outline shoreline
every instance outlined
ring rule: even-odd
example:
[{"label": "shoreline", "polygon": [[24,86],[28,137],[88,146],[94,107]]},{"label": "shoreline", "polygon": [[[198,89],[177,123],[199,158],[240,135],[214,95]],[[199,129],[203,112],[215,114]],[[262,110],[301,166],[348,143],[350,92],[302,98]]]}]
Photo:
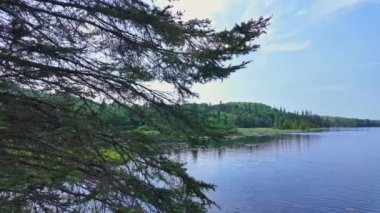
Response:
[{"label": "shoreline", "polygon": [[323,128],[319,128],[301,129],[285,129],[267,128],[236,128],[237,135],[238,134],[248,135],[257,134],[263,134],[267,133],[271,134],[276,133],[282,134],[283,133],[300,133],[317,132],[321,132],[325,130]]}]

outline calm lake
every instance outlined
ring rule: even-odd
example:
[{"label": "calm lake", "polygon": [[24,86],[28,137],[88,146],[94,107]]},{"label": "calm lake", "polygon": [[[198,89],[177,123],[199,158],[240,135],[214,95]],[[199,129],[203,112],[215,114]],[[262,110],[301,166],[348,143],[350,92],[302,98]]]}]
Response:
[{"label": "calm lake", "polygon": [[231,148],[203,148],[174,154],[175,158],[186,163],[190,174],[197,178],[217,185],[216,191],[208,193],[210,197],[220,205],[221,209],[215,207],[210,209],[210,212],[342,212],[380,212],[380,128],[369,128],[367,129],[348,129],[315,133],[294,134],[277,136],[264,143],[244,145]]}]

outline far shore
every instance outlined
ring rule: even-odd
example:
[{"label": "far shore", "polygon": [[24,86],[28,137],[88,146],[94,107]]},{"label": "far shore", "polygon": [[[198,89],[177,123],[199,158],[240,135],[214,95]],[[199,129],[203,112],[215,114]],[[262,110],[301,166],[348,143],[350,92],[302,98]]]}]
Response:
[{"label": "far shore", "polygon": [[295,133],[314,132],[320,132],[324,130],[321,128],[300,129],[285,129],[267,128],[236,128],[237,133],[240,134],[246,135],[258,133]]}]

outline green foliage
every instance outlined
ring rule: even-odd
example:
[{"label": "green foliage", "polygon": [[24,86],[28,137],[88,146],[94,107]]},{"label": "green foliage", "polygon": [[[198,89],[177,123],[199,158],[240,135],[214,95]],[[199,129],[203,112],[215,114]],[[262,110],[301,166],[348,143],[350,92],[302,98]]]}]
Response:
[{"label": "green foliage", "polygon": [[[284,108],[278,109],[259,103],[247,103],[233,102],[231,103],[211,105],[205,104],[185,104],[181,106],[181,110],[186,113],[198,122],[203,122],[205,127],[207,125],[209,131],[223,135],[227,134],[234,133],[235,128],[241,128],[242,131],[259,132],[286,132],[287,130],[294,131],[312,131],[320,128],[339,127],[373,127],[380,126],[380,121],[333,117],[320,116],[312,113],[306,110],[299,113],[286,112]],[[105,105],[102,115],[105,119],[106,125],[112,126],[127,130],[131,130],[148,135],[165,137],[172,136],[175,140],[184,135],[168,127],[170,125],[160,113],[153,108],[147,106],[139,108],[149,115],[152,120],[154,120],[153,124],[129,116],[131,112],[124,108],[115,108],[111,105]],[[112,122],[115,120],[121,120],[124,122]]]},{"label": "green foliage", "polygon": [[380,121],[375,120],[363,119],[348,118],[336,117],[322,117],[324,124],[328,127],[380,127]]},{"label": "green foliage", "polygon": [[6,114],[2,105],[0,101],[0,129],[2,129],[6,128],[6,121],[7,117],[6,119]]},{"label": "green foliage", "polygon": [[[171,161],[156,148],[150,138],[144,135],[116,128],[108,123],[108,118],[101,113],[92,114],[94,111],[101,110],[98,104],[93,104],[92,110],[85,109],[72,113],[70,109],[78,105],[76,100],[55,97],[45,101],[50,103],[40,106],[44,111],[36,110],[33,105],[34,98],[26,98],[21,101],[3,98],[3,103],[8,120],[5,121],[9,127],[0,132],[6,145],[0,158],[1,162],[6,166],[0,172],[0,188],[8,197],[0,200],[0,204],[8,206],[12,201],[31,209],[40,207],[32,201],[44,198],[61,206],[62,210],[79,210],[85,205],[92,205],[94,199],[108,208],[119,207],[129,209],[142,209],[137,205],[132,204],[137,201],[159,206],[165,203],[172,209],[183,209],[204,208],[206,204],[202,203],[193,203],[193,198],[198,197],[211,204],[213,203],[202,192],[206,189],[213,189],[212,185],[198,181],[188,176],[182,165]],[[54,104],[59,104],[61,111],[49,106]],[[80,192],[79,187],[84,187],[88,193]],[[119,203],[111,205],[103,204],[113,201]],[[59,117],[59,120],[51,120],[50,117]],[[20,114],[19,108],[25,109],[24,113]],[[130,190],[134,190],[135,194],[129,195]],[[163,186],[156,186],[153,182],[158,183]],[[20,134],[19,129],[26,131]],[[178,190],[184,193],[179,195]]]},{"label": "green foliage", "polygon": [[[270,19],[261,18],[236,24],[233,28],[220,31],[214,30],[209,20],[196,19],[183,20],[182,14],[171,7],[156,7],[154,1],[150,2],[139,0],[32,0],[24,1],[2,0],[0,4],[0,102],[1,106],[0,129],[0,165],[5,165],[0,171],[0,208],[2,212],[11,209],[39,212],[59,211],[64,212],[87,211],[99,206],[105,210],[168,212],[201,212],[214,203],[205,196],[205,191],[214,189],[214,186],[191,178],[181,164],[174,163],[158,148],[153,134],[145,134],[135,129],[144,125],[169,137],[181,136],[181,140],[198,141],[204,137],[215,139],[221,137],[220,128],[230,129],[232,118],[225,113],[195,114],[181,105],[188,98],[197,96],[191,89],[194,84],[224,79],[234,72],[244,67],[248,62],[230,61],[237,57],[257,50],[259,46],[254,42],[264,31]],[[170,94],[152,89],[148,84],[156,81],[168,83],[174,87],[174,92]]]},{"label": "green foliage", "polygon": [[[264,128],[287,129],[311,130],[315,128],[342,127],[380,127],[380,121],[331,117],[325,117],[314,114],[306,110],[300,113],[296,112],[287,112],[284,108],[278,109],[259,103],[248,103],[236,102],[234,103],[219,104],[213,105],[200,104],[198,108],[202,113],[206,113],[210,119],[215,121],[215,117],[218,122],[213,122],[217,126],[222,126],[226,123],[226,127],[251,128]],[[219,122],[222,120],[227,120],[224,122]]]}]

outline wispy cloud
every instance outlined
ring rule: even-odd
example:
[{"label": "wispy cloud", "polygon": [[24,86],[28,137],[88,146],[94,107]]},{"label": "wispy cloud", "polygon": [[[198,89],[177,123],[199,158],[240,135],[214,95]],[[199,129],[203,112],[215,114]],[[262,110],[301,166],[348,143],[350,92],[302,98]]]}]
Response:
[{"label": "wispy cloud", "polygon": [[[261,16],[269,16],[273,15],[273,6],[277,0],[264,0],[260,1],[256,0],[252,0],[248,2],[246,0],[244,6],[244,10],[240,15],[240,19],[243,20],[247,20],[253,18],[257,18]],[[231,5],[237,2],[239,2],[243,5],[242,1],[231,1]]]},{"label": "wispy cloud", "polygon": [[303,9],[299,10],[295,12],[295,16],[301,16],[305,15],[308,11],[306,9]]},{"label": "wispy cloud", "polygon": [[[300,10],[297,4],[298,1],[290,0],[286,1],[280,0],[252,0],[247,3],[244,10],[241,15],[241,20],[246,20],[250,18],[255,18],[261,16],[273,16],[271,23],[267,31],[268,33],[260,38],[258,42],[261,44],[261,48],[258,54],[265,54],[267,59],[271,53],[278,52],[288,52],[301,51],[311,47],[312,41],[308,39],[300,39],[299,34],[300,32],[298,26],[291,21],[290,17],[294,17],[294,14],[301,15],[305,14],[307,10]],[[291,23],[293,27],[289,27]],[[239,0],[235,2],[240,2]]]},{"label": "wispy cloud", "polygon": [[303,41],[299,42],[295,41],[289,41],[291,42],[277,43],[270,43],[263,46],[262,51],[267,52],[292,52],[304,50],[308,48],[312,45],[312,42],[310,41]]},{"label": "wispy cloud", "polygon": [[313,93],[338,93],[347,92],[348,88],[349,90],[348,86],[344,85],[320,85],[322,86],[318,86],[307,88],[306,91]]},{"label": "wispy cloud", "polygon": [[[288,17],[301,16],[309,14],[309,8],[300,8],[297,0],[288,0],[286,1],[280,0],[199,0],[181,0],[172,2],[176,10],[183,11],[186,19],[197,18],[206,18],[211,19],[214,25],[219,29],[231,27],[234,23],[247,20],[253,18],[257,18],[261,16],[274,16],[268,29],[268,33],[260,38],[258,42],[262,47],[258,54],[269,54],[276,52],[288,52],[301,51],[311,47],[312,41],[306,38],[299,38],[300,28],[296,25],[293,24],[291,29],[288,24],[292,24]],[[338,0],[341,1],[362,1],[360,0]],[[158,0],[155,2],[167,2],[164,0]],[[319,0],[327,4],[328,0]],[[321,5],[314,7],[322,7]]]},{"label": "wispy cloud", "polygon": [[362,4],[367,3],[380,3],[380,0],[320,0],[316,0],[314,4],[313,3],[310,9],[311,13],[311,15],[316,16],[324,16],[333,15],[337,13],[342,12],[346,10],[351,9]]}]

